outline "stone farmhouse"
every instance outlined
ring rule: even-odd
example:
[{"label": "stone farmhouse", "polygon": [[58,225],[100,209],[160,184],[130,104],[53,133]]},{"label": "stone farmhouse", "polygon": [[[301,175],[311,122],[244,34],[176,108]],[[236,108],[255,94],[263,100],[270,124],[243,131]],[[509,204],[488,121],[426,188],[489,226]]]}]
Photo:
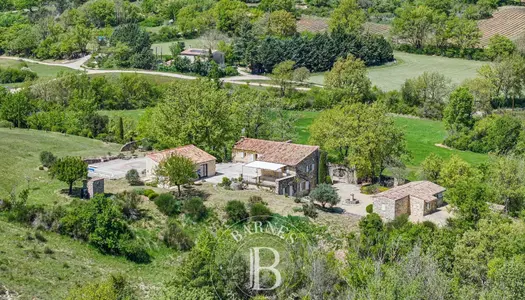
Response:
[{"label": "stone farmhouse", "polygon": [[412,219],[419,219],[428,214],[435,212],[437,208],[443,206],[443,193],[446,189],[434,183],[427,181],[416,181],[395,187],[391,189],[373,196],[373,211],[378,214],[384,219],[388,220],[392,220],[403,214],[409,215]]},{"label": "stone farmhouse", "polygon": [[[294,196],[297,193],[307,193],[318,184],[319,146],[313,146],[296,144],[289,142],[280,142],[249,138],[243,138],[234,145],[232,152],[232,161],[238,163],[246,163],[243,167],[243,180],[249,184],[252,184],[273,189],[277,194]],[[255,176],[247,176],[244,171],[247,168],[255,169]]]},{"label": "stone farmhouse", "polygon": [[199,178],[214,176],[216,172],[216,158],[203,150],[191,144],[189,145],[183,146],[158,152],[151,153],[147,155],[146,164],[146,176],[153,176],[157,167],[161,161],[172,155],[179,155],[187,158],[191,160],[195,163],[196,172]]},{"label": "stone farmhouse", "polygon": [[[183,57],[188,58],[193,63],[196,59],[207,60],[210,58],[210,50],[206,49],[201,49],[191,48],[185,50],[180,53],[180,56]],[[216,63],[220,65],[224,65],[225,61],[224,53],[220,51],[215,50],[211,50],[211,59],[213,59]]]}]

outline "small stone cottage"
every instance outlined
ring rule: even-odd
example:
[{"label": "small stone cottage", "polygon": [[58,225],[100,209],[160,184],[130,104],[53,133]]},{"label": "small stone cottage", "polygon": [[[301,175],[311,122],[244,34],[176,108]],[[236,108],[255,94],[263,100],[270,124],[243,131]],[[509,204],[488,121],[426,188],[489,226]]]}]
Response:
[{"label": "small stone cottage", "polygon": [[243,138],[234,145],[232,152],[232,162],[245,163],[243,169],[249,168],[255,169],[256,175],[252,177],[247,176],[243,172],[243,178],[245,182],[273,189],[278,194],[292,196],[299,192],[308,192],[316,186],[318,181],[319,147],[315,146],[296,144],[289,142],[280,142],[249,138]]},{"label": "small stone cottage", "polygon": [[437,208],[443,206],[443,192],[447,189],[429,181],[416,181],[395,187],[391,189],[373,196],[373,211],[381,216],[384,220],[392,220],[401,215],[406,214],[415,219],[419,219],[428,214],[435,212]]},{"label": "small stone cottage", "polygon": [[146,172],[148,176],[153,176],[159,163],[163,160],[174,154],[182,156],[192,160],[195,164],[196,172],[199,178],[214,176],[216,172],[216,158],[203,150],[191,144],[189,145],[183,146],[158,152],[151,153],[147,155],[146,164]]}]

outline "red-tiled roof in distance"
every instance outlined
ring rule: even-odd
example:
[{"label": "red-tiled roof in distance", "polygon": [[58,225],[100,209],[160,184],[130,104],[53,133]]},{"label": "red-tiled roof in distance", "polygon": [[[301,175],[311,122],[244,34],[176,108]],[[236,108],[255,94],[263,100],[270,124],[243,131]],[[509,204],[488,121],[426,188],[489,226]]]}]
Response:
[{"label": "red-tiled roof in distance", "polygon": [[314,146],[295,144],[287,142],[280,142],[257,139],[249,138],[243,138],[235,144],[233,150],[257,152],[258,156],[257,160],[274,163],[284,164],[290,166],[295,166],[314,152],[318,150],[319,146]]},{"label": "red-tiled roof in distance", "polygon": [[148,157],[155,161],[155,162],[159,162],[164,159],[174,154],[182,156],[192,160],[196,164],[198,164],[216,160],[216,158],[208,153],[195,146],[191,144],[189,145],[183,146],[171,149],[169,149],[159,152],[148,154]]},{"label": "red-tiled roof in distance", "polygon": [[409,196],[417,197],[425,201],[432,201],[436,199],[435,195],[439,193],[443,192],[447,189],[429,181],[415,181],[406,184],[395,187],[391,189],[375,195],[374,197],[380,197],[387,198],[393,200],[399,200]]}]

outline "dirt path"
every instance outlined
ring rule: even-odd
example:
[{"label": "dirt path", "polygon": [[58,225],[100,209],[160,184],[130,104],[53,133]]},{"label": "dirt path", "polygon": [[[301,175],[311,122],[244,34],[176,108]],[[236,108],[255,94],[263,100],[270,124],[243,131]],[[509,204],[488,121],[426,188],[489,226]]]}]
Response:
[{"label": "dirt path", "polygon": [[[1,59],[19,60],[32,63],[53,66],[58,66],[86,72],[88,74],[100,74],[123,73],[130,73],[162,76],[180,79],[190,80],[194,80],[200,77],[179,74],[177,73],[153,71],[141,70],[112,70],[90,69],[85,67],[84,65],[91,57],[91,55],[87,55],[77,60],[60,63],[48,62],[39,61],[25,58],[4,56],[0,57]],[[268,87],[279,88],[279,86],[274,84],[253,82],[249,82],[250,80],[269,81],[272,79],[265,76],[249,74],[242,71],[241,75],[221,79],[222,82],[240,85],[247,85],[257,87]],[[296,87],[297,90],[306,91],[310,90],[310,88],[304,87]]]}]

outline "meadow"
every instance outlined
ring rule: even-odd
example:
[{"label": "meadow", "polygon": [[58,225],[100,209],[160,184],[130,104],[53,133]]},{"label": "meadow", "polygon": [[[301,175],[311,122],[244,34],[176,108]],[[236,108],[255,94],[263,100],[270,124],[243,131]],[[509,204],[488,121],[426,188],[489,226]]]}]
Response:
[{"label": "meadow", "polygon": [[105,143],[97,140],[82,137],[65,135],[61,133],[48,132],[24,129],[12,129],[0,128],[0,152],[2,156],[0,166],[3,170],[0,174],[0,199],[9,196],[12,191],[19,193],[22,189],[29,188],[31,201],[35,203],[44,203],[51,205],[55,202],[66,202],[70,199],[60,191],[67,188],[67,184],[50,178],[46,171],[39,170],[40,162],[39,156],[41,151],[50,151],[58,157],[69,156],[94,157],[118,153],[121,145]]},{"label": "meadow", "polygon": [[[37,73],[39,79],[51,79],[56,77],[58,73],[63,72],[76,72],[69,68],[57,66],[52,66],[34,63],[19,61],[20,60],[4,59],[0,58],[0,68],[15,68],[19,69],[27,65],[28,68]],[[2,86],[7,87],[16,87],[24,84],[22,83],[14,83],[12,84],[2,84]]]},{"label": "meadow", "polygon": [[[403,83],[408,79],[417,77],[421,75],[425,72],[437,72],[449,78],[453,84],[460,84],[466,79],[477,77],[477,71],[485,62],[436,56],[430,56],[413,54],[395,51],[394,54],[396,62],[381,66],[368,68],[368,75],[372,83],[385,91],[400,89]],[[324,73],[317,73],[310,77],[309,82],[317,84],[324,84]]]}]

